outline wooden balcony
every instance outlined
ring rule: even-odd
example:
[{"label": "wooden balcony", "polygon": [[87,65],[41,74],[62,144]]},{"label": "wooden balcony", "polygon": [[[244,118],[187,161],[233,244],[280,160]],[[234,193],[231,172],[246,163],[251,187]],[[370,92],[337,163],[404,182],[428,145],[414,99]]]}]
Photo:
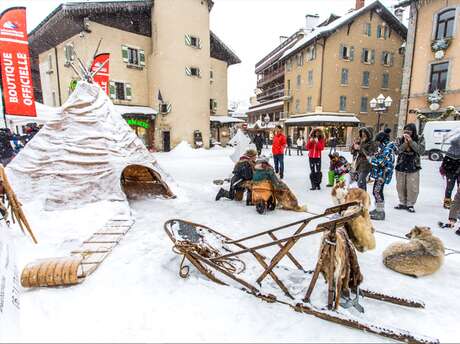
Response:
[{"label": "wooden balcony", "polygon": [[257,81],[257,87],[261,87],[267,84],[284,76],[284,69],[279,69],[269,74],[263,74],[263,78]]},{"label": "wooden balcony", "polygon": [[257,100],[260,101],[271,99],[279,98],[284,96],[284,86],[285,85],[281,84],[263,91],[262,93],[257,96]]}]

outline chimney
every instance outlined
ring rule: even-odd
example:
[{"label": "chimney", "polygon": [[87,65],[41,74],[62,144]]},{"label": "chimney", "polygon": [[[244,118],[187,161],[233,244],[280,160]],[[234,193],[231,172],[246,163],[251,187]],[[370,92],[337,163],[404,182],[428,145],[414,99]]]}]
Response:
[{"label": "chimney", "polygon": [[355,10],[357,10],[363,7],[364,7],[365,3],[365,0],[356,0],[355,5]]},{"label": "chimney", "polygon": [[280,42],[281,44],[285,42],[288,38],[287,36],[280,36],[279,39],[280,37]]},{"label": "chimney", "polygon": [[403,8],[396,8],[394,12],[394,14],[398,19],[401,22],[403,22],[403,18],[404,10]]},{"label": "chimney", "polygon": [[319,23],[319,15],[317,14],[308,14],[304,17],[306,17],[306,23],[305,30],[309,32],[312,32]]}]

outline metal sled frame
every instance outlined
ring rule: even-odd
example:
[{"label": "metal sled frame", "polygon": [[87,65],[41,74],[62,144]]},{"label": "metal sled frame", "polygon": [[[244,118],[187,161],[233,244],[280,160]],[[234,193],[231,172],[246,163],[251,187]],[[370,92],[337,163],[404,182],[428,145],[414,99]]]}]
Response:
[{"label": "metal sled frame", "polygon": [[[297,269],[305,273],[312,273],[304,268],[294,256],[291,251],[295,244],[303,238],[313,235],[326,232],[325,240],[335,242],[336,229],[362,214],[362,210],[358,202],[351,202],[327,209],[321,214],[245,237],[234,240],[206,226],[178,219],[171,219],[164,224],[165,231],[174,244],[173,250],[183,256],[179,273],[182,278],[187,278],[190,268],[184,264],[185,258],[200,272],[213,281],[222,285],[229,285],[215,275],[220,272],[241,286],[243,290],[268,302],[278,302],[289,306],[296,311],[312,315],[322,319],[399,341],[413,343],[439,343],[438,339],[412,334],[405,330],[385,327],[359,320],[339,312],[339,295],[335,295],[332,274],[328,281],[328,295],[327,308],[317,307],[309,302],[321,270],[323,251],[321,253],[315,269],[307,292],[301,303],[295,302],[287,287],[274,271],[282,259],[286,257],[294,264]],[[198,253],[193,247],[193,242],[183,238],[177,239],[173,231],[172,226],[179,223],[200,228],[225,239],[225,244],[235,245],[239,250],[210,258]],[[240,260],[239,256],[247,253],[251,254],[264,270],[257,280],[257,286],[237,276],[225,266],[225,262],[232,259]],[[376,292],[360,289],[361,296],[403,306],[415,308],[424,308],[424,302],[391,296]],[[261,293],[259,286],[267,276],[271,277],[276,284],[293,303],[277,299],[274,295]],[[336,219],[318,224],[313,230],[305,231],[307,225],[313,221],[330,215],[339,214],[350,207],[359,206],[358,211],[348,216],[341,216]],[[251,247],[242,244],[246,241],[267,235],[271,241]],[[263,248],[278,246],[280,250],[270,259],[258,252]],[[280,239],[274,233],[293,227],[295,232],[290,236]],[[329,250],[334,250],[334,245],[324,246]]]}]

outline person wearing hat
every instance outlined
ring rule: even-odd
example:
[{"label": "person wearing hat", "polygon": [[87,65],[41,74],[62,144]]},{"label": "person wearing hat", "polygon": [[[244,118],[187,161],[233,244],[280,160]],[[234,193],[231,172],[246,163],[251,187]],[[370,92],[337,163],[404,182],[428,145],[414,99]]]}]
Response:
[{"label": "person wearing hat", "polygon": [[452,201],[451,196],[456,183],[457,185],[457,190],[460,183],[460,134],[451,140],[450,146],[444,157],[441,165],[440,170],[441,175],[446,177],[446,181],[445,196],[443,206],[446,209],[450,209]]},{"label": "person wearing hat", "polygon": [[400,210],[406,210],[411,213],[415,212],[414,206],[418,197],[419,193],[421,162],[420,156],[424,153],[425,149],[423,138],[418,136],[416,125],[413,123],[405,125],[403,137],[399,138],[398,143],[399,145],[397,153],[396,172],[396,178],[399,204],[394,208]]},{"label": "person wearing hat", "polygon": [[346,158],[340,155],[338,152],[333,152],[335,153],[329,154],[330,164],[328,174],[328,182],[327,187],[333,187],[336,181],[346,181],[346,176],[350,171],[350,165]]},{"label": "person wearing hat", "polygon": [[375,209],[369,213],[372,220],[385,220],[384,191],[384,186],[390,183],[392,179],[394,168],[395,156],[397,149],[396,145],[390,141],[390,131],[386,130],[377,134],[375,141],[378,144],[377,151],[371,160],[371,170],[370,175],[371,179],[374,179],[373,194],[375,201]]},{"label": "person wearing hat", "polygon": [[[247,188],[246,187],[246,183],[252,180],[253,176],[253,172],[255,161],[257,157],[257,151],[253,149],[249,149],[241,156],[239,160],[235,165],[232,173],[233,173],[230,184],[230,190],[228,191],[222,188],[220,189],[215,198],[216,201],[218,201],[223,197],[233,200],[241,201],[243,197],[244,192]],[[247,205],[251,204],[251,194],[248,188],[247,197]]]},{"label": "person wearing hat", "polygon": [[259,182],[267,180],[271,182],[275,190],[284,189],[286,184],[279,180],[274,171],[272,166],[270,165],[267,157],[261,156],[256,160],[252,182]]},{"label": "person wearing hat", "polygon": [[364,127],[359,129],[358,133],[359,135],[359,139],[355,140],[351,148],[351,153],[353,157],[353,167],[352,169],[359,188],[364,189],[362,190],[367,191],[367,178],[370,172],[371,167],[370,163],[370,159],[376,151],[376,146],[373,140],[373,132],[372,128],[368,127]]}]

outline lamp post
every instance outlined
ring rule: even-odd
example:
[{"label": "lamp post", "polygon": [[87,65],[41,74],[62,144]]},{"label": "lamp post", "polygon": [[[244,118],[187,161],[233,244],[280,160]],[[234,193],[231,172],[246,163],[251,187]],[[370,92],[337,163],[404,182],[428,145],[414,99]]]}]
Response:
[{"label": "lamp post", "polygon": [[369,104],[372,110],[376,112],[378,116],[377,127],[377,131],[381,130],[380,129],[380,116],[384,113],[388,111],[392,104],[392,99],[390,96],[386,97],[382,94],[381,94],[376,98],[378,99],[374,98],[369,102]]}]

